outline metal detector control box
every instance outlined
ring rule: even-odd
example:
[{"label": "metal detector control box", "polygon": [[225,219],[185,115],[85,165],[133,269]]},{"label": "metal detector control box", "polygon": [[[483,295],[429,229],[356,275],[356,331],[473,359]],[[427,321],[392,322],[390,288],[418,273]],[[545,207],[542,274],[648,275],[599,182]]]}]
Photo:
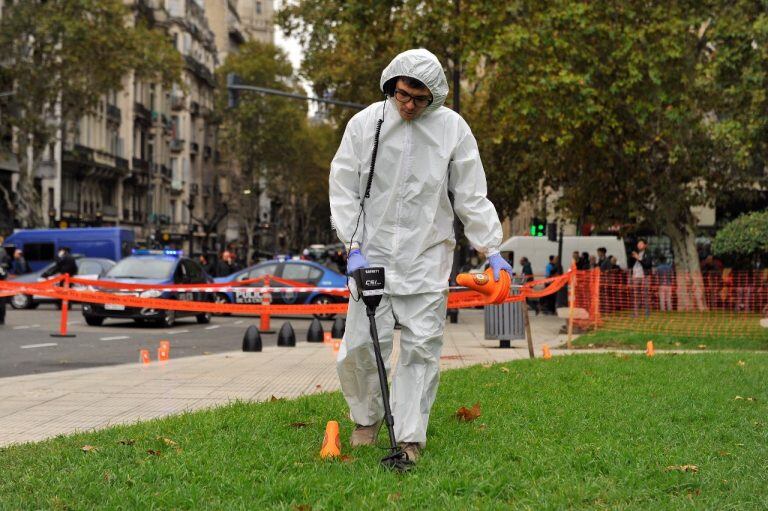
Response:
[{"label": "metal detector control box", "polygon": [[372,308],[376,308],[379,304],[384,291],[385,283],[385,272],[383,267],[372,267],[368,268],[362,268],[353,272],[358,291],[367,307]]}]

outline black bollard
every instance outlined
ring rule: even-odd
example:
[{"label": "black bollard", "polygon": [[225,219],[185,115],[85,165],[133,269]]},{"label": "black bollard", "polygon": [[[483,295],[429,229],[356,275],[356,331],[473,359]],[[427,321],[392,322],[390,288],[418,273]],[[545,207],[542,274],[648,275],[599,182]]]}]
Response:
[{"label": "black bollard", "polygon": [[243,340],[242,347],[242,351],[247,352],[262,352],[262,342],[258,328],[254,325],[250,325],[246,331]]},{"label": "black bollard", "polygon": [[307,342],[323,343],[324,331],[322,325],[318,319],[314,318],[311,323],[307,332]]},{"label": "black bollard", "polygon": [[294,330],[290,322],[285,322],[282,326],[278,334],[277,343],[277,347],[295,347],[296,343]]},{"label": "black bollard", "polygon": [[344,335],[345,327],[345,319],[341,317],[337,317],[334,322],[332,328],[332,339],[342,339]]}]

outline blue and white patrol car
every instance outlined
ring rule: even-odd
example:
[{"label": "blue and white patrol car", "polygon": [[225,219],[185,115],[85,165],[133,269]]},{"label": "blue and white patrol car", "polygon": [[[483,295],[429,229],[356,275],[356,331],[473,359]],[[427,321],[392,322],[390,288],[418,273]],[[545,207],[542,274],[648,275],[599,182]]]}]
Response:
[{"label": "blue and white patrol car", "polygon": [[[311,261],[292,259],[266,261],[239,271],[227,276],[214,279],[216,282],[236,284],[241,281],[254,279],[268,275],[303,284],[318,289],[295,291],[279,291],[271,294],[271,304],[314,304],[345,303],[348,299],[330,294],[324,293],[322,288],[345,288],[347,284],[346,277],[320,264]],[[217,293],[216,301],[220,303],[261,304],[263,297],[257,288],[249,291],[248,287],[260,288],[264,285],[261,281],[257,283],[245,285],[243,289]],[[272,281],[270,287],[282,288],[287,286],[278,282]],[[326,319],[335,316],[332,314],[318,314],[317,317]]]},{"label": "blue and white patrol car", "polygon": [[[134,250],[132,255],[123,259],[99,279],[130,284],[199,284],[203,286],[213,281],[198,262],[184,256],[181,250]],[[93,326],[101,326],[106,318],[125,319],[132,319],[138,323],[151,322],[159,326],[172,327],[178,318],[184,316],[195,316],[199,323],[210,323],[211,313],[202,313],[133,307],[116,304],[83,304],[83,315],[87,324]],[[104,291],[117,295],[192,301],[213,301],[212,294],[197,290],[185,291],[170,291],[154,289],[142,291],[106,289]]]}]

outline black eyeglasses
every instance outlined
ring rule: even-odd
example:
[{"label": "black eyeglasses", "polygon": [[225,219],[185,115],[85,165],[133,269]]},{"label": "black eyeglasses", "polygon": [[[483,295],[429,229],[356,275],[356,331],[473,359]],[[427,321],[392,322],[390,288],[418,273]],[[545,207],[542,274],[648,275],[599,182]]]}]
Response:
[{"label": "black eyeglasses", "polygon": [[394,95],[397,100],[398,101],[405,104],[413,100],[415,106],[421,108],[425,107],[429,105],[433,102],[433,98],[425,96],[414,96],[400,89],[396,89]]}]

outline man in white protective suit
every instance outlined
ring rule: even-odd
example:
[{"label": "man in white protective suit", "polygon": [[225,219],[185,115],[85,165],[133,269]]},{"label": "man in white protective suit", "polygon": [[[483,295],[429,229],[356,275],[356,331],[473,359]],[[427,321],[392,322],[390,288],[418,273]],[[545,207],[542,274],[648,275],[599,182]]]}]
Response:
[{"label": "man in white protective suit", "polygon": [[[488,257],[497,281],[501,270],[512,273],[511,267],[498,253],[503,234],[497,212],[486,196],[486,180],[475,138],[462,116],[443,106],[448,93],[447,79],[437,58],[425,49],[414,49],[397,55],[382,73],[380,87],[387,97],[356,114],[349,122],[331,166],[329,194],[333,225],[348,251],[348,274],[359,268],[374,266],[385,267],[385,293],[376,314],[383,358],[387,362],[391,354],[395,321],[401,325],[400,354],[392,382],[391,397],[396,439],[411,460],[415,461],[424,447],[430,411],[436,396],[449,281],[455,244],[453,222],[454,210],[464,225],[466,235],[474,248]],[[373,445],[377,438],[384,413],[369,325],[363,302],[350,300],[344,338],[338,354],[337,367],[342,390],[356,426],[350,440],[351,446]],[[378,125],[380,130],[369,198],[365,197]],[[448,191],[454,195],[454,206],[449,200]]]}]

